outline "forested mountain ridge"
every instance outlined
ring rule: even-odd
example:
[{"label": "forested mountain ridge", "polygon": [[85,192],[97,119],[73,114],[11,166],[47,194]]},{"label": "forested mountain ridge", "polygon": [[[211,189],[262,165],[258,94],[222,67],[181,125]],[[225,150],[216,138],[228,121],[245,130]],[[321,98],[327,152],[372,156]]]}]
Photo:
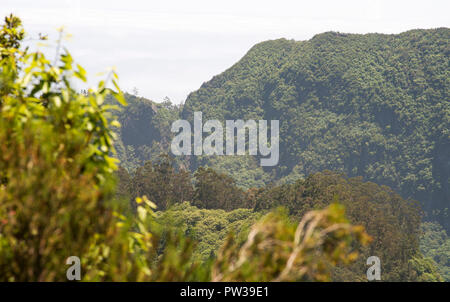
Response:
[{"label": "forested mountain ridge", "polygon": [[226,71],[214,77],[188,96],[184,106],[175,106],[167,102],[158,104],[127,94],[129,105],[121,114],[119,119],[123,125],[118,146],[120,160],[131,172],[145,161],[168,149],[171,137],[170,128],[171,122],[179,118],[191,120],[193,111],[203,111],[203,119],[263,119],[280,121],[280,162],[276,167],[261,169],[256,158],[245,156],[206,157],[202,156],[176,159],[193,172],[200,166],[210,166],[233,177],[242,188],[258,187],[274,181],[291,182],[325,169],[343,172],[349,176],[363,176],[365,180],[389,186],[406,198],[419,200],[430,219],[436,219],[449,230],[449,224],[450,128],[449,75],[450,30],[446,28],[428,30],[413,30],[396,35],[374,34],[359,35],[330,32],[320,34],[307,41],[297,41],[282,39],[263,42],[256,45],[238,62]]},{"label": "forested mountain ridge", "polygon": [[[326,170],[340,171],[350,176],[362,176],[365,180],[388,186],[406,198],[418,200],[425,211],[425,220],[437,220],[447,229],[447,233],[434,223],[422,224],[422,236],[413,221],[416,214],[392,214],[396,218],[388,223],[381,218],[393,211],[383,205],[395,195],[369,194],[371,186],[363,187],[351,181],[346,189],[335,194],[355,216],[353,222],[363,224],[380,244],[380,250],[369,250],[373,254],[382,254],[385,265],[392,266],[386,278],[393,280],[406,280],[409,265],[419,272],[418,280],[434,280],[433,263],[437,263],[442,276],[449,281],[448,242],[449,219],[450,129],[449,76],[450,29],[442,28],[433,30],[413,30],[397,35],[370,34],[366,35],[341,34],[330,32],[318,35],[308,41],[276,40],[258,43],[237,63],[190,94],[184,105],[176,106],[167,101],[159,104],[131,95],[125,95],[129,104],[119,115],[122,126],[118,146],[120,162],[132,174],[121,183],[129,183],[132,197],[145,194],[159,203],[161,208],[188,200],[201,211],[231,210],[241,208],[253,208],[256,212],[283,204],[293,216],[304,207],[323,207],[322,202],[333,200],[333,196],[319,195],[344,186],[340,179],[337,185],[314,173]],[[195,180],[194,192],[189,185],[189,177],[181,172],[170,177],[165,176],[169,165],[161,165],[158,159],[159,153],[170,152],[169,143],[173,135],[169,130],[172,122],[179,118],[191,120],[194,111],[201,111],[204,119],[233,119],[280,120],[280,164],[274,167],[259,167],[257,158],[249,156],[198,156],[173,158],[179,167],[190,168]],[[335,270],[334,280],[356,280],[362,263],[349,270]],[[189,217],[198,210],[175,205],[174,211],[181,217]],[[417,237],[420,236],[420,250],[427,259],[422,261],[414,256]],[[360,212],[352,211],[360,204],[355,197],[346,195],[353,190],[363,195]],[[390,234],[381,239],[386,226],[412,236]],[[210,243],[201,242],[203,258],[214,250]],[[374,204],[383,209],[376,215],[364,215]],[[306,189],[312,179],[320,180],[314,190]],[[198,181],[205,184],[203,195],[198,186]],[[223,176],[201,167],[211,167]],[[396,225],[392,222],[397,218],[404,222]],[[154,161],[140,168],[146,160]],[[402,202],[393,201],[397,209]],[[187,228],[200,228],[195,223]],[[230,175],[235,182],[227,178],[224,174]]]},{"label": "forested mountain ridge", "polygon": [[[161,103],[156,103],[150,100],[127,93],[125,95],[128,105],[122,108],[117,114],[121,127],[115,131],[119,134],[115,144],[117,151],[116,157],[120,159],[121,165],[131,172],[135,170],[145,162],[157,156],[161,153],[167,152],[172,134],[170,131],[172,121],[180,118],[180,107],[173,105],[168,101]],[[107,101],[111,103],[115,101],[110,97]]]},{"label": "forested mountain ridge", "polygon": [[[276,119],[280,121],[280,163],[275,168],[275,179],[286,177],[292,179],[327,169],[341,171],[350,176],[361,176],[376,183],[388,185],[404,196],[419,200],[428,213],[438,213],[440,220],[448,229],[450,220],[448,215],[450,163],[450,101],[449,97],[450,79],[449,59],[450,49],[450,31],[447,27],[429,30],[413,30],[396,35],[372,34],[361,35],[330,32],[317,35],[310,40],[297,42],[283,39],[263,42],[254,46],[243,58],[229,69],[202,85],[200,89],[190,94],[182,111],[182,118],[191,119],[193,111],[203,111],[203,119]],[[211,163],[211,158],[202,158],[198,165]]]}]

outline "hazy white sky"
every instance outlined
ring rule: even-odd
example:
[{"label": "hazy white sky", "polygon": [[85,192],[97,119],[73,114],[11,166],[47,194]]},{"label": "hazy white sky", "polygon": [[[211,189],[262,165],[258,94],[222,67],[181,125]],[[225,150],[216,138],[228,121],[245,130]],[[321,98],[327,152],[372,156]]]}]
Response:
[{"label": "hazy white sky", "polygon": [[36,37],[38,32],[47,33],[51,39],[56,37],[56,28],[63,26],[74,37],[65,43],[77,61],[86,67],[93,81],[97,72],[104,71],[109,67],[115,66],[119,74],[121,86],[130,92],[136,86],[140,95],[159,102],[167,95],[175,103],[184,101],[187,95],[213,76],[227,69],[244,55],[252,45],[263,40],[282,38],[304,40],[324,31],[336,31],[354,33],[378,32],[383,33],[396,33],[415,28],[450,27],[450,0],[397,1],[391,0],[340,0],[287,1],[245,0],[151,0],[147,1],[125,0],[0,0],[0,16],[13,12],[22,18],[30,35]]}]

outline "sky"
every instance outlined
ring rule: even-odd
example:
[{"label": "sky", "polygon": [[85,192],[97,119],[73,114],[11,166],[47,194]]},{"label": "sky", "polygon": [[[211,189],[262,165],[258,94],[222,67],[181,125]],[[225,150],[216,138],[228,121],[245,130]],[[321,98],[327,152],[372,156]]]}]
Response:
[{"label": "sky", "polygon": [[450,27],[450,0],[411,0],[407,1],[381,0],[316,0],[312,1],[260,0],[143,0],[0,0],[0,17],[13,13],[21,17],[28,34],[27,42],[51,55],[55,53],[54,43],[50,42],[47,47],[38,46],[36,39],[39,33],[48,34],[49,41],[56,41],[58,28],[64,25],[64,31],[71,34],[71,38],[63,41],[64,46],[68,48],[75,60],[85,67],[89,74],[90,86],[101,78],[97,74],[113,68],[118,72],[122,89],[130,92],[137,88],[138,95],[160,102],[167,96],[175,103],[184,102],[188,94],[197,89],[205,82],[233,65],[256,43],[271,39],[284,38],[298,40],[306,40],[324,31],[336,31],[348,33],[399,33],[410,29],[425,28]]}]

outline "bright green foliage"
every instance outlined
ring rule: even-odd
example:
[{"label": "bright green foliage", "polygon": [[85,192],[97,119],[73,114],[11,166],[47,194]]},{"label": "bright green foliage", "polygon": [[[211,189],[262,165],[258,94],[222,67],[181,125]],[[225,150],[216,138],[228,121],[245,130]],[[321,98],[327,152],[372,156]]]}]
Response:
[{"label": "bright green foliage", "polygon": [[[81,259],[83,280],[131,281],[160,280],[171,281],[190,280],[192,274],[201,279],[201,271],[197,271],[190,260],[193,248],[192,240],[174,235],[170,236],[163,248],[159,244],[159,238],[151,231],[158,228],[152,218],[155,205],[145,197],[136,199],[136,216],[127,217],[114,212],[112,198],[113,172],[116,168],[115,161],[110,155],[114,151],[112,126],[116,127],[120,125],[110,113],[115,106],[104,101],[109,93],[125,105],[123,97],[117,86],[115,73],[111,73],[112,81],[118,92],[106,88],[106,82],[101,81],[97,89],[89,90],[88,94],[79,94],[70,86],[74,79],[86,80],[84,70],[78,65],[74,68],[71,56],[67,51],[60,55],[56,64],[50,63],[41,52],[25,54],[18,47],[22,34],[15,36],[11,32],[22,32],[19,19],[12,17],[6,19],[6,29],[0,32],[1,40],[17,39],[17,43],[2,43],[1,75],[2,91],[0,106],[0,238],[0,279],[4,281],[66,281],[66,259],[70,256],[77,256]],[[160,249],[165,254],[158,258]]]},{"label": "bright green foliage", "polygon": [[237,243],[231,235],[220,251],[212,273],[212,281],[330,281],[330,268],[339,263],[349,263],[355,260],[358,255],[351,248],[352,241],[365,246],[371,239],[365,232],[363,227],[350,225],[344,217],[344,207],[334,204],[325,209],[307,213],[297,225],[289,220],[287,215],[281,211],[268,214],[251,228],[246,241],[242,244]]},{"label": "bright green foliage", "polygon": [[[117,219],[115,225],[111,225],[103,240],[94,241],[90,246],[89,252],[86,256],[86,272],[83,281],[208,281],[209,275],[209,267],[194,261],[193,254],[195,247],[195,243],[191,238],[183,236],[176,230],[167,228],[156,221],[154,210],[157,206],[145,196],[136,198],[136,215],[128,217],[115,213]],[[103,239],[97,235],[96,239]],[[110,232],[115,232],[110,236]]]},{"label": "bright green foliage", "polygon": [[92,90],[87,96],[79,94],[71,87],[71,81],[76,78],[85,81],[85,73],[81,66],[74,66],[71,56],[67,51],[59,55],[57,64],[51,64],[42,53],[27,53],[18,48],[24,35],[20,20],[14,16],[6,17],[5,24],[0,32],[1,51],[0,72],[1,93],[0,106],[0,203],[0,279],[5,280],[27,281],[31,280],[40,281],[63,280],[65,276],[65,259],[72,255],[83,257],[88,253],[89,245],[97,233],[107,232],[113,213],[107,209],[107,201],[111,195],[112,172],[116,167],[114,159],[108,155],[114,150],[112,144],[113,134],[109,128],[110,107],[102,104],[108,92],[123,101],[121,93],[105,88],[105,82],[100,82],[97,90]]},{"label": "bright green foliage", "polygon": [[[52,128],[55,133],[60,136],[73,136],[72,140],[79,140],[85,149],[84,160],[85,169],[91,169],[94,165],[99,183],[104,181],[105,174],[109,174],[116,169],[115,159],[109,156],[114,151],[113,142],[114,133],[110,129],[110,119],[112,125],[120,125],[112,118],[111,111],[115,106],[103,104],[105,99],[110,93],[124,105],[126,104],[121,92],[108,89],[104,81],[100,81],[98,87],[90,90],[87,96],[76,92],[71,85],[71,81],[77,80],[86,81],[86,73],[80,65],[75,65],[71,56],[66,50],[58,56],[58,61],[53,65],[41,52],[27,53],[9,45],[18,45],[23,35],[11,36],[9,31],[21,32],[20,20],[15,17],[11,17],[13,22],[6,18],[5,27],[15,26],[18,28],[1,31],[0,36],[15,40],[2,46],[1,76],[2,97],[0,102],[2,117],[14,131],[20,131],[25,125],[34,127],[33,123],[41,123]],[[116,87],[117,74],[111,72],[112,82]]]},{"label": "bright green foliage", "polygon": [[421,225],[422,234],[420,242],[420,249],[423,255],[426,257],[433,259],[437,266],[442,277],[448,282],[450,281],[450,239],[447,234],[445,230],[439,224],[435,222],[426,222]]},{"label": "bright green foliage", "polygon": [[409,262],[412,273],[413,274],[412,279],[419,282],[440,282],[444,281],[436,267],[436,263],[430,258],[414,257]]},{"label": "bright green foliage", "polygon": [[242,239],[250,227],[262,214],[248,209],[238,209],[228,212],[221,209],[210,210],[206,209],[200,209],[186,202],[179,204],[175,205],[168,210],[163,212],[157,212],[158,220],[161,225],[169,225],[175,227],[186,236],[198,242],[195,253],[195,258],[202,261],[207,261],[210,257],[215,255],[224,242],[228,234],[233,233],[238,238]]}]

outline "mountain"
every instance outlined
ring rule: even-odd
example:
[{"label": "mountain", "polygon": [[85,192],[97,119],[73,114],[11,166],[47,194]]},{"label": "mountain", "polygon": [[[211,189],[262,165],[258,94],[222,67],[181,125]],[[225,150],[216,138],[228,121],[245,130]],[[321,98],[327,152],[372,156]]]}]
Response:
[{"label": "mountain", "polygon": [[[145,98],[126,93],[125,96],[128,106],[122,108],[117,114],[121,127],[115,131],[119,134],[115,144],[117,153],[116,156],[121,162],[121,166],[132,172],[149,160],[153,159],[161,153],[168,152],[172,134],[170,131],[172,122],[180,118],[180,107],[173,105],[168,101],[161,103],[154,102]],[[111,96],[107,101],[111,103],[115,103]]]},{"label": "mountain", "polygon": [[158,104],[128,95],[130,106],[121,113],[122,126],[119,147],[119,156],[127,167],[133,169],[142,161],[150,159],[157,153],[168,150],[171,138],[170,123],[179,118],[192,120],[194,111],[202,111],[204,119],[234,120],[239,119],[280,120],[280,161],[276,167],[260,167],[258,158],[247,156],[200,157],[178,158],[179,162],[195,171],[198,166],[208,166],[230,175],[244,188],[259,186],[272,182],[289,183],[319,171],[330,170],[342,172],[350,176],[362,176],[365,180],[389,186],[404,197],[419,200],[429,220],[437,219],[449,231],[450,121],[450,60],[450,30],[445,28],[426,30],[413,30],[396,35],[374,34],[359,35],[330,32],[320,34],[307,41],[297,41],[282,39],[263,42],[252,47],[242,59],[226,71],[214,77],[188,96],[184,106],[174,106],[169,103]]},{"label": "mountain", "polygon": [[[390,186],[404,197],[419,200],[427,213],[434,213],[448,229],[450,220],[448,210],[450,202],[449,180],[450,172],[450,100],[449,96],[450,80],[450,31],[447,27],[429,30],[414,30],[395,35],[373,34],[360,35],[331,32],[320,34],[307,41],[296,41],[283,39],[268,41],[255,45],[240,61],[224,72],[214,77],[188,96],[182,111],[182,118],[191,120],[193,111],[203,111],[203,120],[251,119],[280,120],[280,161],[277,167],[263,169],[277,179],[290,180],[327,169],[343,172],[350,176],[362,176],[367,180]],[[203,159],[197,165],[211,162],[210,158]]]}]

